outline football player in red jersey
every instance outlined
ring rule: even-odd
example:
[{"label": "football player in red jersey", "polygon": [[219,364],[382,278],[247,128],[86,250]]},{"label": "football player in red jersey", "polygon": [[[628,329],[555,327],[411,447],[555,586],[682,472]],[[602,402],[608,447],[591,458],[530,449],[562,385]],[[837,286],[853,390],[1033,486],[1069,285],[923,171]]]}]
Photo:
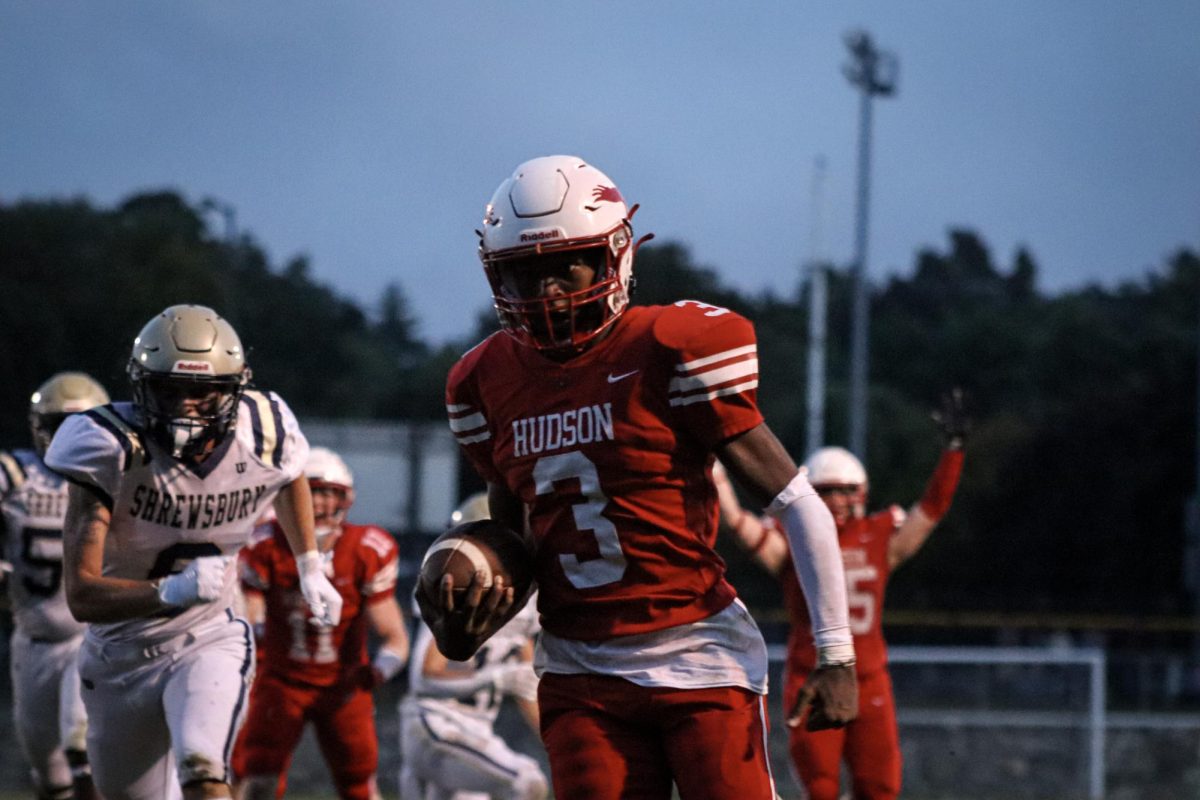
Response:
[{"label": "football player in red jersey", "polygon": [[[258,642],[258,664],[247,716],[234,750],[233,765],[244,800],[264,800],[285,795],[287,769],[306,722],[312,722],[340,799],[373,800],[379,797],[375,780],[378,757],[372,689],[396,675],[407,659],[410,641],[395,594],[399,555],[393,537],[381,528],[343,522],[354,499],[353,476],[339,455],[325,448],[314,447],[304,469],[312,491],[318,547],[328,574],[344,601],[341,621],[334,627],[312,625],[299,592],[297,570],[276,522],[267,526],[267,534],[242,552],[240,562],[247,617],[255,624]],[[382,641],[373,662],[368,662],[368,626]]]},{"label": "football player in red jersey", "polygon": [[[960,390],[949,393],[935,417],[945,435],[945,448],[921,498],[907,514],[897,505],[869,515],[865,513],[868,480],[861,462],[844,448],[828,447],[815,451],[804,464],[812,483],[835,517],[844,562],[860,700],[858,718],[840,730],[811,731],[798,726],[790,727],[790,753],[798,775],[812,800],[836,800],[840,795],[841,762],[846,761],[852,781],[853,796],[858,800],[881,800],[898,797],[901,783],[901,760],[894,701],[880,619],[889,573],[917,552],[948,510],[960,477],[967,426]],[[716,474],[722,517],[742,546],[770,573],[781,577],[785,604],[792,620],[785,671],[784,707],[795,700],[818,661],[810,640],[812,625],[807,605],[788,563],[788,541],[774,520],[746,512],[739,503],[731,486],[718,468]]]},{"label": "football player in red jersey", "polygon": [[[813,728],[844,726],[858,707],[844,578],[831,514],[764,422],[756,403],[758,368],[753,325],[727,309],[687,299],[668,306],[629,307],[635,249],[629,209],[610,178],[576,157],[552,156],[525,162],[499,187],[486,210],[479,249],[503,329],[464,355],[448,376],[447,401],[451,427],[467,458],[488,483],[492,516],[530,538],[543,632],[538,648],[540,730],[549,755],[555,797],[569,798],[669,798],[673,782],[684,800],[774,798],[766,750],[766,649],[760,632],[724,575],[724,564],[713,550],[719,514],[711,472],[715,453],[785,527],[814,615],[820,664],[806,688],[807,721]],[[444,576],[437,597],[418,594],[418,602],[444,654],[465,660],[524,602],[500,579],[485,587],[479,573],[456,603],[452,577]]]}]

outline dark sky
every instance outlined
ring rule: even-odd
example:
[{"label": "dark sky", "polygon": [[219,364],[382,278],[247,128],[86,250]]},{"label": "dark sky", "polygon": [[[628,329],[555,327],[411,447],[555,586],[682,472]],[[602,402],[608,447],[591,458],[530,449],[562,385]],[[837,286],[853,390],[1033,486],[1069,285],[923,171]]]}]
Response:
[{"label": "dark sky", "polygon": [[[0,201],[82,195],[107,205],[143,189],[176,188],[192,202],[212,196],[236,209],[236,219],[278,262],[307,253],[317,278],[372,308],[388,281],[402,285],[427,337],[438,341],[465,334],[488,299],[472,233],[494,188],[521,160],[551,153],[580,154],[611,176],[629,201],[642,203],[636,228],[689,244],[695,259],[743,290],[791,292],[813,254],[844,264],[852,253],[858,99],[842,74],[845,32],[863,26],[901,61],[899,95],[876,103],[870,270],[875,277],[908,272],[919,247],[944,247],[948,228],[977,229],[1005,269],[1018,245],[1028,246],[1041,268],[1040,286],[1047,291],[1140,278],[1182,245],[1200,249],[1200,2],[974,2],[712,3],[698,2],[510,3],[224,2],[85,4],[0,0]],[[823,182],[813,180],[816,159],[826,162]]]}]

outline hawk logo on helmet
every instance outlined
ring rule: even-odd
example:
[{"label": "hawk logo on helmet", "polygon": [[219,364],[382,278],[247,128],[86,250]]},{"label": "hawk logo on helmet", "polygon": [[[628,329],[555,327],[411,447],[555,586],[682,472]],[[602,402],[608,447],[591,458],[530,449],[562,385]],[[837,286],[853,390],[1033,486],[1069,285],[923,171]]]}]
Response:
[{"label": "hawk logo on helmet", "polygon": [[585,206],[586,210],[593,211],[598,210],[600,202],[624,203],[624,201],[618,189],[614,186],[608,186],[600,185],[593,188],[592,193],[592,198],[596,205]]}]

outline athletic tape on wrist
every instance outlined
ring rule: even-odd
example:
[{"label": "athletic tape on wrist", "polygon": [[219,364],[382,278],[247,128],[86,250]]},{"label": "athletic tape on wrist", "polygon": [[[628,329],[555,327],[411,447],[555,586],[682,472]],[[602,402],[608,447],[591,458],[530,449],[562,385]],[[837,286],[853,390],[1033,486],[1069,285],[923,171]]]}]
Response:
[{"label": "athletic tape on wrist", "polygon": [[833,644],[818,648],[817,657],[817,667],[846,666],[854,665],[856,661],[854,648],[852,643],[843,643],[841,644]]}]

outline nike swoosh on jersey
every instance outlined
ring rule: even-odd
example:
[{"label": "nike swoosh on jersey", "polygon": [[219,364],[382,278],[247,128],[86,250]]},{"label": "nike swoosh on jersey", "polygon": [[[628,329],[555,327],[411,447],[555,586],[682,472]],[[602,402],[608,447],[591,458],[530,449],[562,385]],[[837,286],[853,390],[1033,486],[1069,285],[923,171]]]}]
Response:
[{"label": "nike swoosh on jersey", "polygon": [[607,376],[607,380],[610,384],[618,382],[635,374],[641,370],[634,370],[619,375],[615,375],[611,373]]}]

